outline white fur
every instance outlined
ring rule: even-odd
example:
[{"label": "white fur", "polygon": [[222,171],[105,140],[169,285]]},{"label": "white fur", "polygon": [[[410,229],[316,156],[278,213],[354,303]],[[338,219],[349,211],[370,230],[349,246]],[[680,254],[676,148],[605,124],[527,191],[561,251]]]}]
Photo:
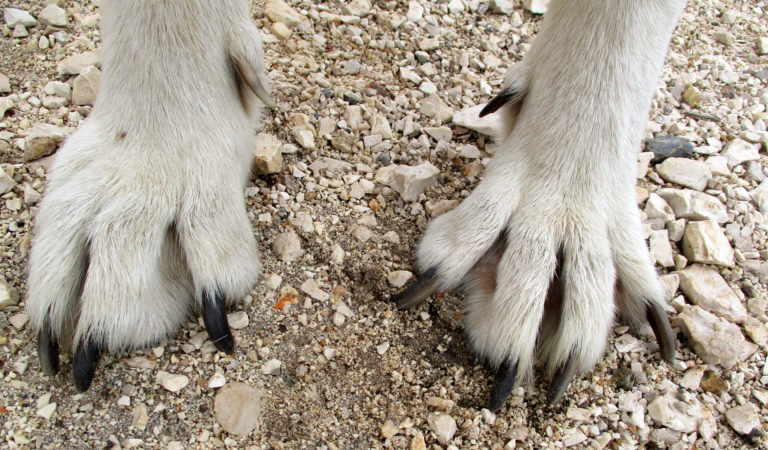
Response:
[{"label": "white fur", "polygon": [[231,303],[244,297],[257,279],[260,269],[255,238],[246,214],[243,191],[249,173],[255,125],[260,114],[253,97],[242,97],[233,62],[250,65],[266,85],[260,34],[249,18],[247,1],[166,0],[161,2],[112,0],[102,4],[102,78],[99,96],[89,119],[68,140],[56,156],[45,197],[38,213],[34,245],[31,255],[27,306],[33,326],[39,329],[47,322],[56,336],[73,339],[75,347],[90,337],[114,351],[151,345],[175,332],[199,302],[202,290],[220,290]]},{"label": "white fur", "polygon": [[[552,373],[571,355],[579,371],[590,370],[602,354],[614,314],[614,289],[617,279],[623,293],[617,304],[633,323],[643,322],[646,302],[663,302],[663,294],[640,231],[634,191],[637,150],[671,34],[685,0],[553,0],[521,69],[511,68],[504,86],[527,84],[527,96],[481,183],[459,207],[431,222],[417,252],[420,269],[437,268],[443,289],[454,288],[506,229],[507,247],[497,266],[495,290],[468,293],[466,329],[475,350],[497,366],[507,359],[518,362],[519,381],[529,379],[537,352]],[[564,256],[562,269],[563,299],[562,312],[555,328],[538,330],[545,313],[545,303],[560,247]]]}]

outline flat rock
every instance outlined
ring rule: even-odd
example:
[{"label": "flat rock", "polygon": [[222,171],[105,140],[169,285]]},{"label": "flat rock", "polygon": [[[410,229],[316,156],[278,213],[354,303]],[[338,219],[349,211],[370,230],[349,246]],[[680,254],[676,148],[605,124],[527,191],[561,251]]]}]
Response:
[{"label": "flat rock", "polygon": [[729,424],[734,430],[743,435],[751,435],[754,429],[760,431],[760,416],[757,408],[752,402],[748,402],[740,406],[732,408],[726,411],[725,415]]},{"label": "flat rock", "polygon": [[673,189],[667,188],[658,190],[656,193],[667,202],[676,218],[679,218],[698,221],[705,220],[712,220],[718,223],[724,223],[728,221],[728,214],[725,205],[716,197],[700,192],[688,189]]},{"label": "flat rock", "polygon": [[263,364],[261,368],[261,372],[265,375],[273,375],[278,374],[280,370],[282,365],[281,361],[277,359],[271,359]]},{"label": "flat rock", "polygon": [[497,136],[503,129],[502,115],[497,113],[493,113],[481,118],[479,116],[480,111],[485,107],[485,104],[480,104],[454,113],[453,118],[453,123],[458,126],[469,129],[488,136]]},{"label": "flat rock", "polygon": [[667,230],[655,230],[651,232],[649,244],[651,253],[657,263],[664,267],[672,267],[675,265],[673,252],[669,240],[669,236]]},{"label": "flat rock", "polygon": [[669,182],[700,191],[704,190],[707,186],[707,182],[711,177],[711,171],[708,165],[704,162],[696,160],[675,157],[671,157],[656,166],[656,170],[661,177]]},{"label": "flat rock", "polygon": [[321,290],[314,279],[308,278],[300,287],[301,290],[314,299],[320,301],[326,301],[330,298],[329,294]]},{"label": "flat rock", "polygon": [[4,194],[12,190],[17,184],[14,179],[9,176],[4,170],[0,168],[0,195]]},{"label": "flat rock", "polygon": [[361,17],[365,17],[370,13],[371,9],[371,3],[367,0],[351,0],[343,4],[342,10],[344,14],[354,16]]},{"label": "flat rock", "polygon": [[430,428],[436,436],[438,441],[439,442],[444,445],[448,445],[451,441],[457,430],[457,424],[454,418],[447,414],[441,413],[433,413],[428,416],[428,423]]},{"label": "flat rock", "polygon": [[38,18],[42,24],[54,27],[65,27],[68,25],[68,21],[66,11],[62,8],[53,3],[49,3],[38,15]]},{"label": "flat rock", "polygon": [[650,219],[662,219],[664,222],[675,221],[675,215],[672,209],[663,198],[655,193],[650,193],[644,209],[646,216]]},{"label": "flat rock", "polygon": [[303,253],[298,235],[293,230],[278,234],[273,240],[272,248],[277,257],[284,262],[292,262],[299,258]]},{"label": "flat rock", "polygon": [[52,154],[57,148],[71,132],[70,128],[61,127],[48,124],[44,124],[33,127],[29,130],[25,138],[24,161],[31,161]]},{"label": "flat rock", "polygon": [[72,55],[65,58],[60,61],[57,68],[59,75],[79,75],[83,69],[90,66],[94,66],[98,65],[100,60],[98,51],[88,51],[86,52]]},{"label": "flat rock", "polygon": [[265,395],[263,391],[241,382],[232,382],[219,389],[214,399],[214,413],[217,422],[229,433],[241,436],[245,436],[255,429],[260,421],[261,417],[263,399]]},{"label": "flat rock", "polygon": [[270,0],[265,3],[262,11],[264,15],[274,22],[280,22],[286,24],[284,25],[293,26],[298,25],[307,20],[305,17],[293,8],[281,0]]},{"label": "flat rock", "polygon": [[429,187],[433,185],[437,180],[439,169],[429,162],[425,162],[416,166],[400,165],[395,166],[391,175],[392,177],[390,187],[400,194],[403,200],[410,202],[418,200],[419,196]]},{"label": "flat rock", "polygon": [[11,90],[10,82],[9,78],[5,75],[1,73],[0,74],[0,93],[9,93]]},{"label": "flat rock", "polygon": [[178,374],[172,374],[161,370],[157,373],[155,381],[167,390],[174,393],[179,391],[188,385],[189,379],[187,376]]},{"label": "flat rock", "polygon": [[37,20],[28,12],[24,10],[16,8],[4,8],[4,18],[5,22],[9,28],[13,28],[20,24],[25,27],[32,27],[37,25]]},{"label": "flat rock", "polygon": [[682,401],[673,393],[666,393],[655,398],[647,407],[649,416],[657,423],[673,430],[686,433],[690,433],[697,430],[702,421],[706,419],[708,415],[705,409],[695,397],[689,399],[689,402]]},{"label": "flat rock", "polygon": [[682,247],[683,253],[688,260],[692,262],[696,262],[720,265],[730,267],[734,266],[734,252],[723,230],[713,221],[697,221],[688,223],[682,241]]},{"label": "flat rock", "polygon": [[645,151],[652,152],[654,156],[650,163],[657,164],[671,157],[690,158],[693,153],[693,145],[686,139],[675,136],[659,136],[645,142]]},{"label": "flat rock", "polygon": [[708,364],[717,364],[724,368],[729,369],[734,366],[737,362],[742,361],[751,356],[759,348],[754,344],[746,341],[739,327],[706,311],[702,308],[694,305],[685,307],[676,319],[683,332],[687,337],[694,351]]},{"label": "flat rock", "polygon": [[695,264],[683,270],[678,272],[681,292],[693,303],[714,314],[736,323],[742,323],[747,317],[747,311],[739,298],[728,285],[718,272],[703,265]]},{"label": "flat rock", "polygon": [[768,178],[760,183],[757,188],[749,192],[750,197],[752,201],[760,210],[764,214],[768,214]]},{"label": "flat rock", "polygon": [[254,147],[254,163],[252,169],[255,176],[263,175],[273,173],[279,173],[282,169],[282,154],[281,152],[282,144],[279,139],[269,133],[261,132],[256,137]]},{"label": "flat rock", "polygon": [[413,276],[412,272],[403,270],[389,272],[387,277],[389,284],[396,288],[403,287]]},{"label": "flat rock", "polygon": [[249,324],[249,320],[248,315],[245,311],[237,311],[227,315],[227,320],[229,325],[231,329],[237,329],[237,330],[245,328]]},{"label": "flat rock", "polygon": [[6,112],[15,106],[13,100],[7,97],[0,97],[0,119],[4,116]]},{"label": "flat rock", "polygon": [[752,144],[740,138],[736,138],[727,144],[721,154],[728,159],[728,164],[731,168],[739,165],[745,162],[759,159],[759,144]]},{"label": "flat rock", "polygon": [[529,11],[534,14],[543,14],[547,11],[550,0],[524,0],[523,4],[524,4],[525,9]]},{"label": "flat rock", "polygon": [[443,126],[441,127],[426,127],[423,129],[427,134],[433,138],[438,141],[444,141],[449,142],[452,138],[452,132],[450,128]]},{"label": "flat rock", "polygon": [[96,100],[101,77],[101,72],[96,66],[88,66],[82,70],[73,82],[71,99],[73,104],[78,105],[93,105]]}]

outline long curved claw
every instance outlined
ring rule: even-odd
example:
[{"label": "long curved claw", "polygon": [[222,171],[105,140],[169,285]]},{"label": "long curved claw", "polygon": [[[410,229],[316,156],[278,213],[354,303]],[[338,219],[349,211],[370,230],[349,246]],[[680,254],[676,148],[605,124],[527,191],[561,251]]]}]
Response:
[{"label": "long curved claw", "polygon": [[547,396],[547,401],[550,405],[554,405],[558,403],[564,394],[575,374],[576,370],[572,354],[561,367],[557,371],[554,376],[550,389]]},{"label": "long curved claw", "polygon": [[670,325],[667,315],[662,306],[654,302],[647,302],[646,317],[657,339],[662,357],[671,364],[674,360],[676,351],[675,346],[675,338]]},{"label": "long curved claw", "polygon": [[409,309],[419,304],[425,299],[434,293],[438,288],[439,284],[436,267],[432,267],[425,272],[422,277],[403,292],[392,297],[392,301],[396,303],[399,309],[404,310]]},{"label": "long curved claw", "polygon": [[234,340],[228,322],[226,311],[226,307],[223,296],[219,291],[212,295],[209,291],[204,290],[202,295],[203,317],[204,323],[209,336],[218,350],[227,353],[233,353],[235,345]]},{"label": "long curved claw", "polygon": [[510,87],[503,90],[484,107],[479,114],[480,119],[487,115],[495,112],[508,103],[515,103],[521,99],[523,95],[523,93],[512,87]]},{"label": "long curved claw", "polygon": [[47,325],[47,324],[41,328],[38,334],[37,343],[38,353],[41,367],[44,374],[51,376],[57,373],[59,368],[59,346],[56,337],[52,335],[51,331]]},{"label": "long curved claw", "polygon": [[512,363],[508,360],[505,360],[499,367],[495,376],[488,409],[493,412],[498,411],[503,405],[509,396],[515,384],[517,372],[517,362]]},{"label": "long curved claw", "polygon": [[73,371],[74,383],[79,392],[85,392],[90,386],[94,376],[102,351],[101,347],[92,340],[88,340],[87,342],[81,343],[74,354]]}]

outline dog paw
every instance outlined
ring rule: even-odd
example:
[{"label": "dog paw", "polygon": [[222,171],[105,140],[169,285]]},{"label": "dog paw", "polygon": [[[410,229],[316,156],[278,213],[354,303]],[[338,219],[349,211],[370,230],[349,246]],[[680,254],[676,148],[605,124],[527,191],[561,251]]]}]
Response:
[{"label": "dog paw", "polygon": [[41,366],[45,373],[52,374],[58,370],[59,343],[70,344],[74,353],[73,372],[76,387],[83,392],[91,384],[100,355],[105,351],[120,352],[155,345],[176,332],[192,313],[201,311],[210,338],[221,351],[233,352],[234,340],[227,324],[226,307],[244,297],[255,282],[260,270],[255,240],[245,210],[238,184],[223,181],[215,187],[200,183],[183,183],[181,175],[161,165],[133,171],[131,165],[117,168],[105,163],[104,152],[97,158],[83,143],[98,141],[91,136],[92,127],[84,126],[60,151],[48,190],[38,213],[30,264],[27,306],[31,320],[38,330],[38,348]]},{"label": "dog paw", "polygon": [[[394,299],[400,308],[411,308],[437,290],[460,289],[465,295],[466,331],[474,351],[497,371],[490,403],[490,409],[498,410],[515,386],[530,380],[535,363],[544,366],[552,381],[548,401],[554,404],[560,399],[575,374],[590,370],[600,358],[612,326],[616,308],[633,326],[649,322],[659,343],[662,356],[670,362],[675,356],[675,342],[664,308],[664,296],[643,238],[631,182],[602,191],[612,181],[595,176],[589,183],[582,177],[566,176],[556,182],[542,175],[524,154],[510,149],[492,162],[485,177],[472,194],[454,210],[437,218],[428,226],[417,251],[417,263],[423,274],[418,281]],[[579,183],[570,184],[564,180],[580,179]]]}]

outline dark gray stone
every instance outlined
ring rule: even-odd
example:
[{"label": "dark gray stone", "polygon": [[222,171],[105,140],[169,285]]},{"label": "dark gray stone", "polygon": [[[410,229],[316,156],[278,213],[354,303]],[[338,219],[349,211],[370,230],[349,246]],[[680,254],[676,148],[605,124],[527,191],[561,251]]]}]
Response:
[{"label": "dark gray stone", "polygon": [[654,164],[661,162],[670,157],[690,158],[693,152],[693,145],[688,141],[682,138],[674,136],[661,136],[650,140],[646,141],[646,151],[653,152],[655,157],[650,161]]}]

